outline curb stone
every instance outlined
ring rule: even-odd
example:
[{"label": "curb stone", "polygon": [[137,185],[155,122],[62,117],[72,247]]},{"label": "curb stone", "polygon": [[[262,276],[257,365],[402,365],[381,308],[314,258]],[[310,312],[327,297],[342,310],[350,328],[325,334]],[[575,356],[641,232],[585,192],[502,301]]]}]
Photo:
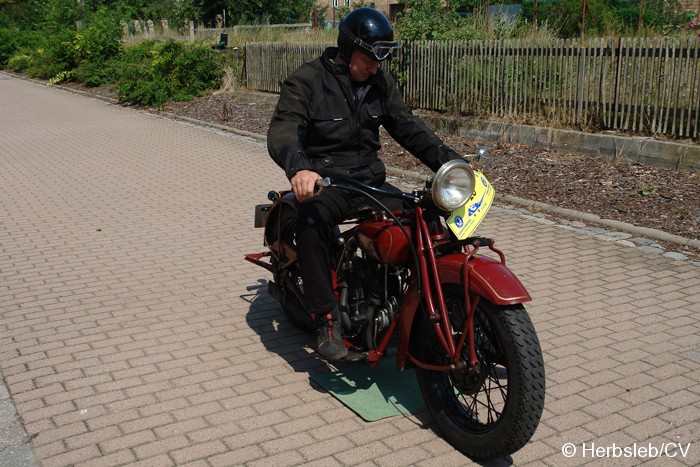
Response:
[{"label": "curb stone", "polygon": [[[542,212],[551,215],[560,215],[566,218],[592,223],[645,238],[700,249],[700,240],[688,238],[649,228],[636,226],[625,222],[602,218],[594,214],[558,207],[545,203],[497,193],[496,201],[500,201],[503,204],[511,204]],[[176,120],[187,122],[195,125],[208,127],[250,138],[256,140],[265,141],[267,136],[226,126],[177,115],[169,112],[146,112]],[[426,177],[415,172],[387,166],[387,174],[409,179],[423,181]],[[679,252],[665,252],[661,245],[655,244],[655,248],[641,250],[650,253],[661,253],[670,258],[684,261],[688,256]],[[117,100],[104,96],[95,96],[84,91],[60,86],[56,87],[67,91],[106,101],[114,104],[118,104]],[[258,100],[268,102],[273,98],[263,96],[258,98],[256,93],[241,93]],[[630,242],[636,246],[644,246],[647,242],[631,240],[619,244],[628,246]],[[604,229],[600,234],[609,236],[614,233]],[[700,265],[700,260],[689,261],[692,265]],[[591,228],[581,227],[584,233],[589,233]],[[567,225],[566,220],[559,219],[560,223]]]},{"label": "curb stone", "polygon": [[22,421],[18,417],[15,407],[5,383],[2,372],[0,372],[0,467],[35,467],[39,465],[35,458],[30,444],[30,440],[23,427]]},{"label": "curb stone", "polygon": [[[560,215],[570,219],[592,223],[645,238],[700,249],[700,240],[688,238],[649,228],[636,226],[625,222],[602,218],[594,214],[553,206],[545,203],[497,193],[496,201],[536,210],[551,215]],[[140,110],[151,114],[189,123],[198,126],[207,127],[261,141],[265,141],[267,136],[222,125],[177,115],[169,112],[154,112],[144,109]],[[389,166],[387,166],[387,173],[401,178],[408,178],[420,181],[424,180],[425,176],[414,172]],[[84,91],[63,86],[57,84],[55,87],[66,91],[118,105],[118,101],[108,96],[94,95]],[[679,252],[666,252],[662,245],[655,244],[653,248],[643,249],[645,253],[660,253],[669,258],[679,260],[686,260],[688,256]],[[646,242],[632,240],[618,240],[619,244],[627,246],[631,243],[636,247],[647,246]],[[18,77],[18,79],[25,79],[45,86],[44,82],[26,78]],[[256,97],[256,93],[242,93],[247,95],[249,94],[258,100],[265,100],[265,98]],[[688,262],[694,265],[700,265],[700,259]],[[566,220],[559,219],[560,224],[567,225]],[[586,227],[581,227],[583,233],[589,233]],[[610,235],[611,231],[605,230],[605,235]]]},{"label": "curb stone", "polygon": [[[621,245],[638,247],[643,252],[648,253],[661,254],[665,257],[677,260],[687,260],[688,256],[681,252],[668,252],[660,245],[652,240],[659,241],[700,249],[700,240],[683,237],[658,230],[639,226],[616,220],[602,218],[594,214],[559,207],[510,195],[496,193],[496,201],[503,205],[510,205],[521,206],[528,210],[526,215],[533,216],[532,211],[540,212],[546,215],[554,215],[563,217],[551,223],[559,223],[561,227],[568,226],[572,230],[592,236],[600,235],[599,239],[612,240]],[[153,112],[143,109],[145,112],[171,119],[186,122],[196,126],[207,127],[260,141],[266,141],[266,135],[260,134],[238,129],[228,126],[204,121],[167,112]],[[387,175],[421,181],[425,180],[425,176],[418,173],[390,166],[387,166]],[[55,86],[61,89],[71,92],[106,101],[113,104],[118,105],[117,100],[104,96],[95,96],[84,91],[61,86]],[[635,238],[619,238],[621,231],[635,236]],[[584,222],[600,225],[607,228],[588,227]],[[692,265],[700,266],[700,258],[689,261]],[[568,219],[574,219],[578,225],[572,225]],[[246,95],[251,94],[255,99],[255,93],[242,93]],[[650,248],[640,248],[645,246]]]}]

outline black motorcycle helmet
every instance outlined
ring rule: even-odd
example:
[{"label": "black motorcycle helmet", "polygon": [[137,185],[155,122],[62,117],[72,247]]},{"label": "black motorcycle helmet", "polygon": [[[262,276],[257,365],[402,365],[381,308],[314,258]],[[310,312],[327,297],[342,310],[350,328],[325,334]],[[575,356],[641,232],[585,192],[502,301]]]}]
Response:
[{"label": "black motorcycle helmet", "polygon": [[363,7],[351,11],[342,21],[339,26],[338,45],[339,54],[344,60],[349,62],[353,49],[360,50],[379,62],[389,59],[399,47],[394,40],[393,29],[388,19],[379,11],[372,8]]}]

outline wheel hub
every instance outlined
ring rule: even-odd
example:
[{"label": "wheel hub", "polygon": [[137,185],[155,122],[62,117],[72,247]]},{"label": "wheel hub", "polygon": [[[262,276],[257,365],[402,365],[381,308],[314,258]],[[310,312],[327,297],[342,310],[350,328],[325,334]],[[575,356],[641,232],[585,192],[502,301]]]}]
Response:
[{"label": "wheel hub", "polygon": [[471,366],[465,363],[464,368],[459,370],[455,370],[451,371],[451,377],[454,383],[454,386],[459,390],[461,394],[468,395],[474,395],[480,391],[486,378],[486,375],[482,368],[481,364],[477,362],[475,365]]}]

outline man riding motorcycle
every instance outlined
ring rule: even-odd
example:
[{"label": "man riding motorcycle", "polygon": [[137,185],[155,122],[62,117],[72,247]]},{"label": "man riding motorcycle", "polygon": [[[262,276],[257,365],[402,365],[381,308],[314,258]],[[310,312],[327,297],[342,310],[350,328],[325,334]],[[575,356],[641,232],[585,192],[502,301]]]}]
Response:
[{"label": "man riding motorcycle", "polygon": [[320,57],[301,66],[285,80],[267,133],[268,149],[271,157],[285,172],[298,203],[296,240],[299,268],[303,282],[306,311],[316,315],[319,328],[318,353],[328,360],[338,360],[348,355],[341,337],[340,314],[333,288],[328,245],[332,238],[334,228],[345,219],[352,209],[363,203],[364,199],[332,187],[316,193],[316,183],[322,177],[338,175],[350,176],[374,186],[393,189],[386,181],[386,168],[376,153],[380,149],[379,126],[383,126],[394,139],[433,171],[449,160],[461,158],[456,152],[444,144],[403,102],[394,80],[380,65],[387,62],[398,48],[391,24],[381,12],[371,8],[359,8],[348,14],[340,24],[337,47],[328,47]]}]

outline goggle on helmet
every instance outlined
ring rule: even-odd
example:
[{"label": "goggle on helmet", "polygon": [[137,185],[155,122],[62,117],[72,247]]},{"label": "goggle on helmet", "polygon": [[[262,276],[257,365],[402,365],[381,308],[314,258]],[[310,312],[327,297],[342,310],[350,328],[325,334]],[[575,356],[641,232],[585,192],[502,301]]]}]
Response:
[{"label": "goggle on helmet", "polygon": [[370,44],[355,36],[348,28],[341,24],[340,29],[341,33],[345,34],[355,47],[363,51],[371,56],[375,59],[380,62],[395,56],[400,46],[396,41],[378,41]]}]

